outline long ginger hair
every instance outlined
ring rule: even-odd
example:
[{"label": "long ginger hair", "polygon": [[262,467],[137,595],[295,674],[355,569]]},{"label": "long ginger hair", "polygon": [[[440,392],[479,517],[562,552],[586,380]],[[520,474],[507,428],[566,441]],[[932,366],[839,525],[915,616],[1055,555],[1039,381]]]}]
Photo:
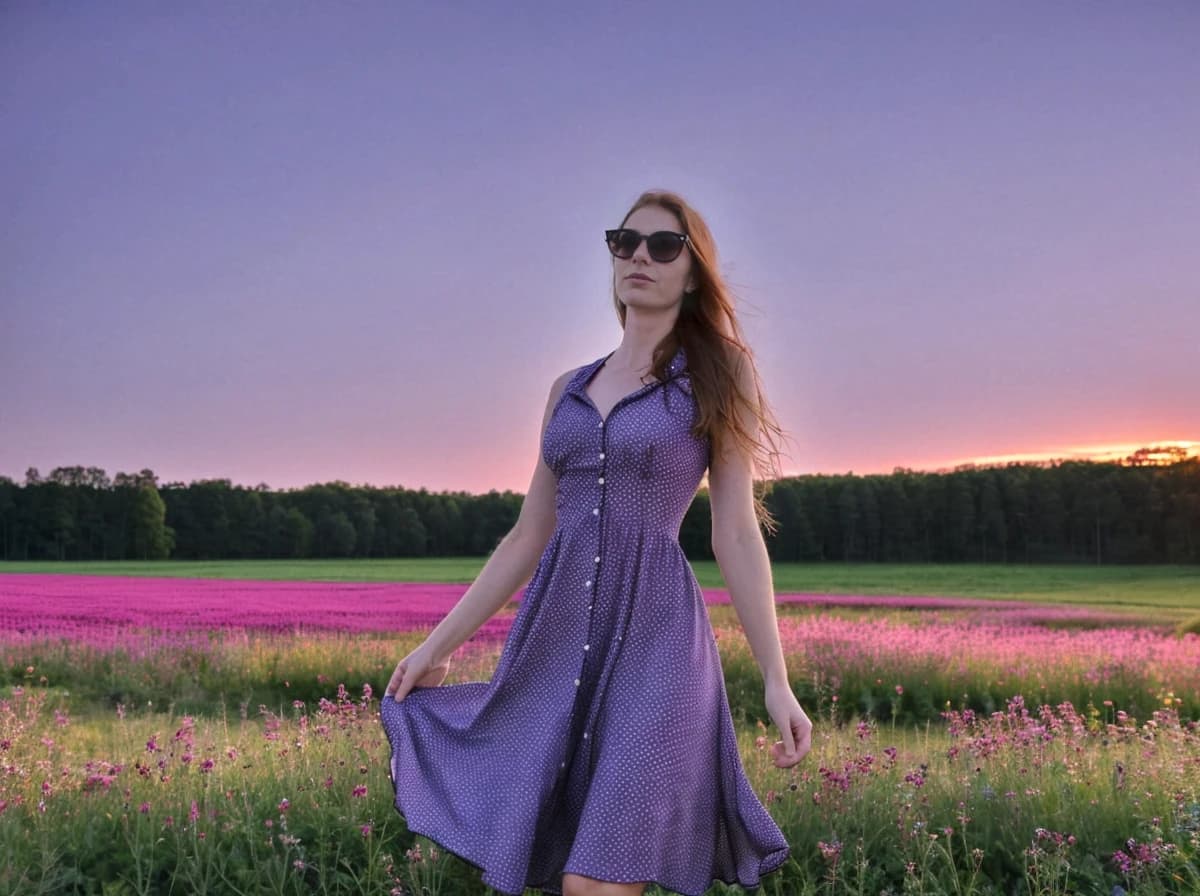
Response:
[{"label": "long ginger hair", "polygon": [[[785,436],[765,398],[752,353],[746,343],[735,312],[733,296],[719,270],[715,242],[702,216],[677,193],[654,189],[639,196],[620,223],[623,228],[632,213],[645,206],[659,206],[673,213],[690,242],[694,291],[685,293],[674,328],[653,350],[651,375],[662,381],[668,364],[681,344],[686,354],[688,370],[699,412],[692,434],[709,439],[714,459],[732,450],[750,459],[755,470],[763,473],[754,490],[755,511],[759,524],[774,534],[778,524],[762,500],[779,474],[779,440]],[[749,365],[755,394],[746,396],[738,386],[740,365]],[[614,282],[613,301],[621,327],[625,327],[626,307],[617,296]],[[750,414],[755,431],[748,431],[740,417]]]}]

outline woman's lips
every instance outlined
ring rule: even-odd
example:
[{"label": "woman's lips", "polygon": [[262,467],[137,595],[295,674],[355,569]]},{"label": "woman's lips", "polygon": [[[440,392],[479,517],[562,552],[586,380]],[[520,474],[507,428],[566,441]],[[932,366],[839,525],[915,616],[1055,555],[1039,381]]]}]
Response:
[{"label": "woman's lips", "polygon": [[647,282],[653,282],[652,278],[648,277],[647,275],[634,273],[636,274],[627,275],[626,279],[642,281]]}]

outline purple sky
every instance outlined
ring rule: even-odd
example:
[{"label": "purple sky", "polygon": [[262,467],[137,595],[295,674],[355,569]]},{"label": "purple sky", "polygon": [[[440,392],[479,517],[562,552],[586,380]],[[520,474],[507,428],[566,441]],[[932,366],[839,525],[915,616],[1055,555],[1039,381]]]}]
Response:
[{"label": "purple sky", "polygon": [[607,354],[620,343],[603,235],[644,187],[678,189],[709,218],[773,407],[791,438],[785,472],[887,472],[896,466],[934,468],[970,459],[1200,439],[1200,4],[1092,2],[965,4],[961,2],[896,4],[408,3],[3,4],[0,13],[0,473],[21,480],[28,466],[99,465],[111,474],[151,467],[163,481],[218,478],[282,488],[329,480],[477,491],[528,487],[546,394],[556,375]]}]

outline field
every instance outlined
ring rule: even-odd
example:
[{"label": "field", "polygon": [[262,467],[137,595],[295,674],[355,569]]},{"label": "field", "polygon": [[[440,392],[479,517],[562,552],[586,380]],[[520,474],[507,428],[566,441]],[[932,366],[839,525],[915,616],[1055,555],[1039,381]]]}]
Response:
[{"label": "field", "polygon": [[[1200,570],[1185,568],[780,566],[775,571],[780,627],[795,691],[817,723],[813,754],[793,770],[777,770],[768,759],[761,681],[715,566],[698,562],[751,781],[793,845],[788,865],[764,878],[764,893],[1149,893],[1200,893],[1200,638],[1178,624],[1200,612]],[[408,833],[393,808],[377,699],[394,664],[454,602],[483,562],[475,558],[449,561],[71,565],[7,564],[0,584],[0,893],[482,893],[476,870]],[[449,683],[489,678],[516,607],[512,603],[456,654]],[[715,884],[710,894],[742,892]]]}]

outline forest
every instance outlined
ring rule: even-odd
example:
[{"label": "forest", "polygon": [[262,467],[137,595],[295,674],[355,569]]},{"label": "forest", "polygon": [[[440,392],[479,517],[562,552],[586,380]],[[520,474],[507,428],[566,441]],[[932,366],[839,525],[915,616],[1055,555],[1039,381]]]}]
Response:
[{"label": "forest", "polygon": [[[774,562],[935,562],[1144,564],[1200,562],[1200,458],[1175,457],[1155,463],[1143,452],[1119,462],[1065,461],[958,467],[950,471],[926,472],[897,468],[890,474],[799,475],[758,484],[776,525],[763,530],[769,553]],[[109,477],[102,468],[57,467],[47,477],[30,467],[22,484],[0,476],[0,558],[7,560],[79,560],[404,557],[487,555],[516,521],[523,495],[510,491],[471,494],[349,484],[339,481],[286,490],[234,485],[227,479],[161,483],[151,469]],[[700,489],[682,523],[679,541],[690,559],[712,559],[708,490]]]}]

